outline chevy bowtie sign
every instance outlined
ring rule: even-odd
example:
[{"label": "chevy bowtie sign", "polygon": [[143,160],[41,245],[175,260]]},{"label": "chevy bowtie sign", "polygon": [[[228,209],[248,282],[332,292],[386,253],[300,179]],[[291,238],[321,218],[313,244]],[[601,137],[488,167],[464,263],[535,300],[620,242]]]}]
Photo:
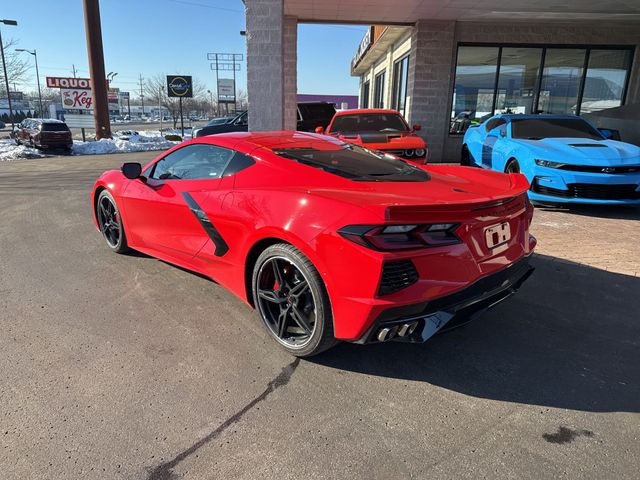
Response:
[{"label": "chevy bowtie sign", "polygon": [[192,81],[192,77],[183,75],[167,75],[167,87],[168,97],[184,98],[193,96]]}]

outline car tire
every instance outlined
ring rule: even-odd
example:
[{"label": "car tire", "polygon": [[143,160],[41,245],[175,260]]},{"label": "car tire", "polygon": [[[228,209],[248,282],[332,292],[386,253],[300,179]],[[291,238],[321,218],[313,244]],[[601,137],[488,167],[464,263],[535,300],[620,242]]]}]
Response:
[{"label": "car tire", "polygon": [[102,190],[100,193],[96,202],[96,217],[100,231],[109,249],[116,253],[124,253],[130,250],[127,240],[121,216],[116,203],[112,195],[106,190]]},{"label": "car tire", "polygon": [[507,173],[521,173],[519,162],[515,159],[513,158],[509,160],[505,166],[505,168],[504,172]]},{"label": "car tire", "polygon": [[321,353],[338,343],[334,336],[332,312],[329,297],[320,275],[314,265],[300,250],[289,244],[282,243],[270,246],[261,253],[254,266],[252,277],[252,290],[256,311],[271,337],[287,352],[298,357],[308,357]]}]

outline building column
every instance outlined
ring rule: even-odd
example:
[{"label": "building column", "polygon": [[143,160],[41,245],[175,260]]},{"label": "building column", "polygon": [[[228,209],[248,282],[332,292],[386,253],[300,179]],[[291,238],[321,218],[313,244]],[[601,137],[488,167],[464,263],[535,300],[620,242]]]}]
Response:
[{"label": "building column", "polygon": [[249,131],[295,129],[296,125],[297,61],[297,19],[293,17],[284,17],[283,0],[246,0],[247,42],[247,84],[249,108]]},{"label": "building column", "polygon": [[437,21],[419,20],[412,31],[408,81],[409,111],[408,117],[410,124],[422,124],[421,134],[425,139],[429,148],[429,160],[433,162],[454,161],[458,159],[444,158],[444,150],[448,135],[451,105],[451,83],[455,59],[455,21]]}]

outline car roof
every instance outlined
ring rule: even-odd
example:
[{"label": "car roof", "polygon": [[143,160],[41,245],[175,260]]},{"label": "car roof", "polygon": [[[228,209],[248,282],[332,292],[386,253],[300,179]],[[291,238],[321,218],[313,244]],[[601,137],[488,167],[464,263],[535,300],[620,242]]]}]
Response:
[{"label": "car roof", "polygon": [[305,132],[286,130],[278,131],[254,132],[235,132],[225,133],[209,136],[198,137],[192,141],[195,143],[203,143],[216,144],[232,148],[237,147],[243,144],[246,149],[265,148],[272,149],[293,148],[315,148],[320,147],[324,144],[325,148],[339,148],[345,143],[335,138],[318,134]]},{"label": "car roof", "polygon": [[356,114],[367,114],[371,113],[388,114],[394,114],[399,115],[400,113],[396,110],[389,109],[371,108],[363,108],[359,109],[350,109],[338,111],[335,116],[351,115]]},{"label": "car roof", "polygon": [[504,114],[500,113],[495,115],[489,118],[503,118],[509,121],[516,119],[538,119],[542,118],[549,119],[569,119],[582,118],[576,115],[564,114]]}]

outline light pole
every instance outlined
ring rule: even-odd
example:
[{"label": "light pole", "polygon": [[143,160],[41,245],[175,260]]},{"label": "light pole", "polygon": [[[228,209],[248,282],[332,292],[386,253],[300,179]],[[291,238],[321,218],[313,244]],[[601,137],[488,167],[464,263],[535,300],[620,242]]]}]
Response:
[{"label": "light pole", "polygon": [[44,113],[42,99],[40,83],[39,76],[39,72],[37,58],[37,53],[36,48],[32,51],[25,49],[16,49],[17,52],[25,52],[34,56],[37,79],[38,91],[39,101],[40,113],[40,117],[44,119]]},{"label": "light pole", "polygon": [[[15,128],[13,114],[12,106],[9,88],[9,82],[7,74],[6,64],[4,52],[4,48],[0,31],[0,49],[3,66],[4,75],[5,83],[7,94],[10,116],[12,127],[12,133]],[[5,19],[1,19],[0,22],[6,25],[17,26],[17,21]]]},{"label": "light pole", "polygon": [[213,115],[213,109],[214,111],[213,102],[213,94],[211,90],[207,90],[208,93],[210,97],[210,115]]},{"label": "light pole", "polygon": [[163,115],[161,103],[162,95],[163,89],[164,91],[164,86],[161,85],[159,88],[159,93],[158,102],[160,121],[160,134],[162,137],[163,121]]},{"label": "light pole", "polygon": [[[106,77],[108,89],[107,94],[108,103],[107,101],[108,109],[110,104],[109,99],[110,89],[111,91],[110,83],[113,81],[114,77],[118,75],[118,73],[116,72],[109,72]],[[120,109],[119,105],[118,104],[118,113]],[[110,115],[110,111],[109,109],[109,113]]]}]

